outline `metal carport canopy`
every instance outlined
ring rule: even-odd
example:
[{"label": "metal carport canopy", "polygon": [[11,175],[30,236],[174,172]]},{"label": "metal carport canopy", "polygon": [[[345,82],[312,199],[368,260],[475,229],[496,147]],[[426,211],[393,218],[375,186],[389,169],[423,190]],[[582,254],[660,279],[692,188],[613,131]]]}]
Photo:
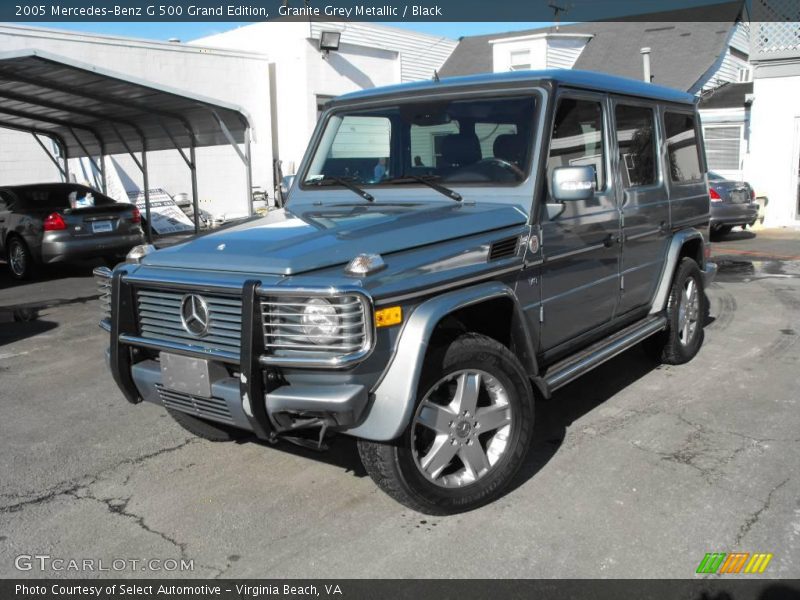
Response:
[{"label": "metal carport canopy", "polygon": [[[37,50],[24,50],[0,53],[0,127],[18,130],[52,138],[60,148],[64,163],[63,174],[67,175],[67,158],[89,157],[100,172],[105,185],[104,156],[129,153],[143,173],[148,241],[151,237],[147,167],[147,151],[176,149],[190,167],[196,231],[199,225],[197,193],[195,148],[231,144],[245,164],[247,176],[248,212],[252,210],[250,195],[252,184],[250,152],[250,120],[242,108],[117,73],[92,65]],[[244,152],[238,147],[244,143]]]}]

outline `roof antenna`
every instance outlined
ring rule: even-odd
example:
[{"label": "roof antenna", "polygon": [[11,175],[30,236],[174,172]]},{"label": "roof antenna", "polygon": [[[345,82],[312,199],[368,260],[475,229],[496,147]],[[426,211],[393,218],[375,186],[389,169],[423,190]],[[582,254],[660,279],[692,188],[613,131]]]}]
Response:
[{"label": "roof antenna", "polygon": [[565,13],[573,6],[572,4],[566,5],[567,4],[561,5],[555,0],[549,0],[548,5],[554,12],[555,29],[557,33],[559,30],[560,24],[559,13]]},{"label": "roof antenna", "polygon": [[438,82],[440,81],[440,77],[438,73],[438,70],[434,70],[433,79],[434,82]]}]

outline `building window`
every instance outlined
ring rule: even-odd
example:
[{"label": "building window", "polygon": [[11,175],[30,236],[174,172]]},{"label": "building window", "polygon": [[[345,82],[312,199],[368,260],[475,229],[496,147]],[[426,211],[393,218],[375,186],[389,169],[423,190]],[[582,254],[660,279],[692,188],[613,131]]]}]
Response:
[{"label": "building window", "polygon": [[615,107],[616,131],[619,150],[620,170],[625,188],[650,185],[657,181],[657,167],[654,132],[654,114],[651,108],[640,106],[629,106],[620,104]]},{"label": "building window", "polygon": [[741,165],[742,125],[727,125],[723,126],[704,126],[704,135],[706,154],[709,170],[739,170]]},{"label": "building window", "polygon": [[531,61],[530,50],[510,51],[510,71],[531,70]]},{"label": "building window", "polygon": [[740,67],[738,70],[738,82],[744,83],[752,81],[752,69],[749,67]]},{"label": "building window", "polygon": [[693,115],[673,112],[665,112],[664,119],[667,142],[671,180],[675,182],[685,182],[701,180],[702,176],[700,158],[695,125],[695,119]]}]

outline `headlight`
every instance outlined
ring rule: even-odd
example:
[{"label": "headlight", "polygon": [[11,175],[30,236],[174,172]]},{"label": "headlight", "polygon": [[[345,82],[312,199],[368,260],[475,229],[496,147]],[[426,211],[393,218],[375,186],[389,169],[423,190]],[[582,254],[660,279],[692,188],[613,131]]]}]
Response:
[{"label": "headlight", "polygon": [[152,244],[136,245],[129,251],[126,257],[126,262],[136,264],[140,263],[143,258],[147,255],[157,250]]},{"label": "headlight", "polygon": [[303,311],[302,319],[303,331],[313,343],[321,345],[328,344],[336,340],[341,327],[341,320],[332,304],[327,300],[320,298],[314,298],[308,301],[307,305]]}]

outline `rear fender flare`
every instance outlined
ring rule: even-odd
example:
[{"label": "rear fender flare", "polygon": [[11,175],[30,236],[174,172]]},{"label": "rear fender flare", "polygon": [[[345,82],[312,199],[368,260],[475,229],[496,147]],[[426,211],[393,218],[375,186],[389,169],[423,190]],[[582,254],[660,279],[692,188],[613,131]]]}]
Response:
[{"label": "rear fender flare", "polygon": [[[667,300],[672,283],[673,276],[678,264],[682,249],[689,241],[699,239],[704,243],[702,233],[696,229],[691,228],[678,231],[673,236],[669,246],[665,257],[664,264],[651,308],[649,312],[653,314],[659,313],[665,309]],[[704,264],[697,265],[702,269]]]}]

